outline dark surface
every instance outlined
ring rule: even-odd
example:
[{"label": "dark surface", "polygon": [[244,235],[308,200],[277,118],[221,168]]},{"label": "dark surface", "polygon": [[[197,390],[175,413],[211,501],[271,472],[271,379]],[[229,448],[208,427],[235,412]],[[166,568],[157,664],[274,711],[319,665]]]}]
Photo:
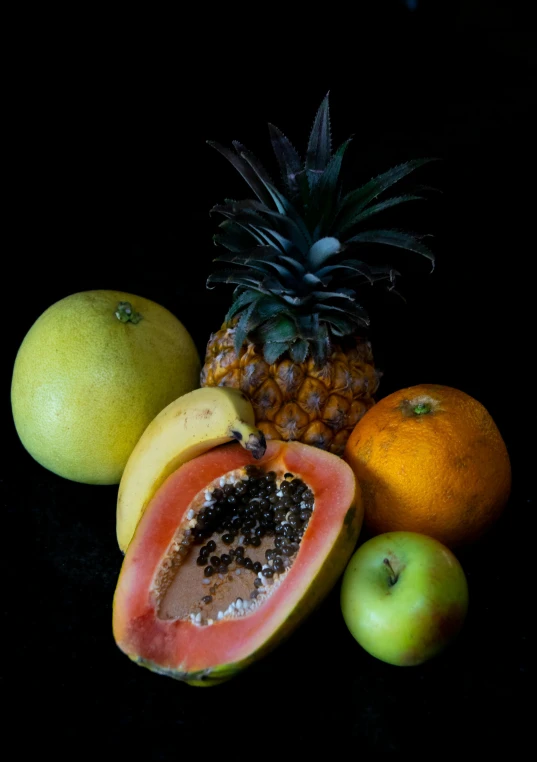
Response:
[{"label": "dark surface", "polygon": [[[2,480],[4,516],[4,649],[0,672],[11,709],[7,724],[23,728],[18,737],[25,747],[72,757],[72,748],[133,749],[148,759],[174,759],[187,752],[204,759],[254,754],[252,742],[286,759],[296,744],[330,744],[332,753],[407,752],[422,754],[525,748],[530,736],[530,614],[534,606],[534,546],[529,525],[536,499],[532,476],[535,436],[534,376],[529,369],[535,344],[534,289],[534,125],[531,121],[536,82],[523,21],[498,7],[482,12],[478,3],[467,3],[464,15],[452,3],[410,12],[401,4],[378,3],[380,11],[348,25],[341,14],[335,38],[302,28],[297,38],[277,24],[253,40],[227,24],[222,10],[210,38],[201,33],[202,17],[171,42],[150,36],[156,51],[119,32],[126,50],[103,32],[49,44],[36,32],[36,45],[25,36],[20,51],[21,86],[14,87],[9,119],[14,170],[9,215],[16,235],[10,242],[9,294],[14,300],[3,336],[8,345],[4,382],[6,446]],[[210,240],[216,222],[208,217],[209,208],[224,197],[248,195],[231,168],[203,141],[240,139],[268,161],[267,120],[276,123],[303,149],[314,112],[329,87],[336,142],[355,134],[346,170],[348,182],[360,182],[406,158],[433,155],[445,160],[422,171],[421,179],[444,192],[408,213],[407,228],[432,231],[438,267],[431,276],[425,261],[378,251],[378,262],[392,261],[406,274],[400,284],[407,304],[377,290],[369,303],[377,364],[384,372],[381,395],[414,383],[435,382],[459,387],[479,399],[493,415],[507,443],[513,466],[513,493],[504,517],[485,540],[459,555],[468,576],[471,604],[463,635],[442,657],[421,667],[399,670],[368,657],[348,634],[339,611],[338,588],[290,640],[234,681],[208,691],[186,686],[136,667],[115,646],[111,632],[111,601],[122,558],[115,541],[115,487],[88,487],[63,480],[35,464],[17,439],[7,402],[12,366],[18,346],[34,320],[54,301],[80,289],[109,288],[138,293],[166,305],[187,325],[202,354],[209,334],[220,325],[229,295],[225,288],[207,292],[204,285],[215,251]],[[185,55],[186,37],[195,41],[196,55]],[[276,41],[277,56],[267,47],[271,31]],[[212,74],[196,73],[197,64],[210,67]]]}]

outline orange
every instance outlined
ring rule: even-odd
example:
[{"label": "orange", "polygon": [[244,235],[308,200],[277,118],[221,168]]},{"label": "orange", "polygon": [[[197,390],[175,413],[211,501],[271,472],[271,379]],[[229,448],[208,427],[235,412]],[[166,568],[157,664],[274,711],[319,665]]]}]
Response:
[{"label": "orange", "polygon": [[451,547],[467,544],[478,538],[500,515],[508,500],[511,484],[511,468],[506,446],[491,416],[481,403],[462,391],[442,385],[419,385],[398,391],[384,398],[368,411],[353,430],[345,449],[344,458],[353,469],[361,487],[364,500],[365,524],[374,534],[398,530],[419,532],[430,536]]}]

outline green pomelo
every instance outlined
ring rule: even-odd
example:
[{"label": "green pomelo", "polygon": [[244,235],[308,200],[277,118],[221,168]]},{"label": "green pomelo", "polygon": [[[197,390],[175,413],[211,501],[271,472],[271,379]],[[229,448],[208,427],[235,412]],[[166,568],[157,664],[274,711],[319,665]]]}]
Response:
[{"label": "green pomelo", "polygon": [[59,475],[75,481],[96,484],[114,484],[119,482],[128,457],[147,425],[166,406],[176,398],[198,387],[200,366],[198,353],[191,337],[180,321],[163,307],[145,298],[117,291],[99,290],[73,294],[52,305],[33,324],[23,341],[16,357],[12,380],[11,399],[15,426],[25,448],[43,466]]}]

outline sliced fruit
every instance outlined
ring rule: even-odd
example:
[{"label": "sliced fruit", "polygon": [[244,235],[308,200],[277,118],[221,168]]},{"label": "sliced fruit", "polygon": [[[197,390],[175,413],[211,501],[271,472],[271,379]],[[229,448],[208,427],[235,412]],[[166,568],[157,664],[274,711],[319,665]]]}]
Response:
[{"label": "sliced fruit", "polygon": [[216,448],[181,466],[167,479],[147,507],[125,557],[114,598],[113,629],[117,644],[132,660],[152,670],[197,685],[210,685],[226,680],[273,648],[301,622],[337,581],[353,551],[361,528],[363,512],[359,489],[352,472],[344,461],[329,453],[295,442],[272,441],[263,457],[255,464],[251,455],[234,443]]},{"label": "sliced fruit", "polygon": [[254,413],[251,404],[242,393],[235,389],[215,388],[207,388],[196,390],[177,399],[160,412],[146,429],[136,445],[126,465],[119,488],[117,507],[117,536],[120,549],[126,550],[145,507],[166,478],[182,464],[219,445],[236,440],[257,458],[264,454],[266,445],[263,433],[254,427]]}]

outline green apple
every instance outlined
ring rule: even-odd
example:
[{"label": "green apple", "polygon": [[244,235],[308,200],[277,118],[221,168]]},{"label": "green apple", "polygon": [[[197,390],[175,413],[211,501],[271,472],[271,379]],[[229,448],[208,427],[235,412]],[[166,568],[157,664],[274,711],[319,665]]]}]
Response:
[{"label": "green apple", "polygon": [[462,627],[468,607],[468,589],[465,574],[459,562],[449,549],[437,541],[422,534],[401,531],[381,534],[365,542],[353,555],[344,574],[341,591],[341,608],[346,625],[359,644],[374,657],[394,665],[407,666],[423,663],[441,651],[456,635]]}]

